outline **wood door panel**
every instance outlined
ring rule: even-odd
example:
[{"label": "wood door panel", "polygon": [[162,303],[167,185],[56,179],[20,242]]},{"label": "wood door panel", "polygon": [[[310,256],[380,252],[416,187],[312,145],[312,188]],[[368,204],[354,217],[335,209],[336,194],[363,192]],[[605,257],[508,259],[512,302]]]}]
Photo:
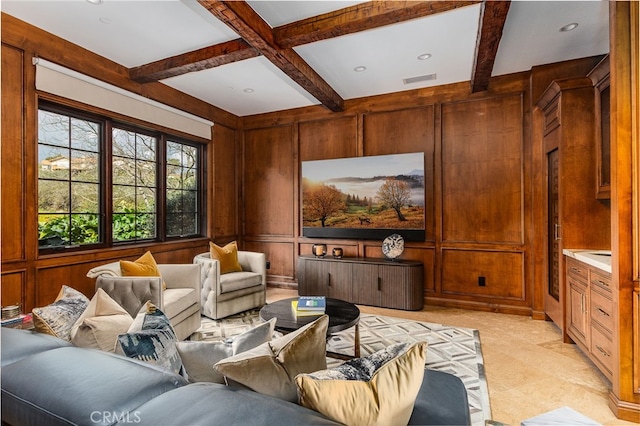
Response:
[{"label": "wood door panel", "polygon": [[[516,252],[483,251],[475,250],[460,250],[444,249],[442,253],[442,293],[453,295],[469,295],[522,301],[526,300],[524,280],[524,254]],[[478,285],[483,276],[485,286]]]},{"label": "wood door panel", "polygon": [[294,220],[294,154],[292,140],[292,130],[291,126],[252,130],[245,133],[244,178],[244,235],[248,236],[265,235],[294,236]]},{"label": "wood door panel", "polygon": [[357,155],[357,118],[353,116],[326,120],[312,121],[300,123],[299,128],[299,137],[300,161],[353,157]]},{"label": "wood door panel", "polygon": [[25,251],[25,213],[23,209],[25,205],[24,168],[23,120],[22,113],[24,107],[23,80],[23,57],[21,51],[2,45],[1,56],[1,90],[2,94],[1,107],[1,134],[0,155],[2,162],[0,169],[1,191],[1,204],[12,208],[3,208],[1,216],[1,226],[3,231],[2,246],[2,261],[23,260]]},{"label": "wood door panel", "polygon": [[521,95],[446,104],[442,106],[443,241],[456,242],[494,242],[524,244],[523,213],[523,169],[524,165],[523,142],[523,111]]}]

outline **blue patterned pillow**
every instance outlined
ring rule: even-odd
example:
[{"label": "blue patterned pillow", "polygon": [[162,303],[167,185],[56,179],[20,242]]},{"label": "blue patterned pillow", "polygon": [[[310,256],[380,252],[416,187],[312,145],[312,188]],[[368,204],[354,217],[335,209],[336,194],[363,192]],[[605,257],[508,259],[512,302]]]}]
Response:
[{"label": "blue patterned pillow", "polygon": [[182,367],[182,362],[176,347],[177,338],[174,330],[164,313],[148,302],[144,309],[137,316],[128,332],[118,336],[118,347],[116,352],[121,353],[128,357],[151,363],[165,369],[178,374]]},{"label": "blue patterned pillow", "polygon": [[80,316],[82,315],[89,304],[89,299],[82,293],[68,286],[63,285],[55,301],[48,306],[35,308],[32,310],[34,326],[36,331],[54,336],[69,341],[71,340],[71,329]]}]

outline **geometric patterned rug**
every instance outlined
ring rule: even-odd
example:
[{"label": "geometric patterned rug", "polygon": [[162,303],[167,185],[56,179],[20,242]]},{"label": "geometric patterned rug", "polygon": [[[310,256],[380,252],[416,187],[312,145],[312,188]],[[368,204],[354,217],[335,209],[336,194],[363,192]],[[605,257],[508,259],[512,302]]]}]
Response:
[{"label": "geometric patterned rug", "polygon": [[[473,425],[484,425],[486,420],[491,420],[491,411],[478,330],[467,328],[454,327],[433,323],[414,321],[398,318],[361,313],[359,324],[361,356],[368,355],[394,343],[428,341],[426,368],[447,372],[460,377],[467,390],[470,412]],[[201,327],[191,336],[191,340],[219,340],[239,334],[261,322],[257,309],[218,320],[213,320],[203,316]],[[327,342],[327,350],[339,353],[353,354],[354,346],[354,332],[352,328],[332,335]],[[328,367],[334,367],[343,361],[332,358],[327,358]]]}]

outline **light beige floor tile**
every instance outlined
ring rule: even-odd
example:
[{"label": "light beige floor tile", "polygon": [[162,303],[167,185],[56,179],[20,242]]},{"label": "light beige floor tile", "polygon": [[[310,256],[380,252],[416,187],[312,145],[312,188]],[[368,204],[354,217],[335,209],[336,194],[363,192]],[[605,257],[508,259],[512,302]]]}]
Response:
[{"label": "light beige floor tile", "polygon": [[[617,419],[608,407],[608,383],[604,377],[579,349],[573,344],[563,343],[560,331],[552,322],[533,320],[529,317],[431,306],[425,306],[422,311],[412,312],[365,306],[360,306],[361,312],[477,329],[479,330],[493,419],[514,426],[519,426],[521,421],[564,406],[568,406],[588,417],[606,426],[628,426],[636,424]],[[266,295],[268,301],[297,296],[297,290],[269,288]]]}]

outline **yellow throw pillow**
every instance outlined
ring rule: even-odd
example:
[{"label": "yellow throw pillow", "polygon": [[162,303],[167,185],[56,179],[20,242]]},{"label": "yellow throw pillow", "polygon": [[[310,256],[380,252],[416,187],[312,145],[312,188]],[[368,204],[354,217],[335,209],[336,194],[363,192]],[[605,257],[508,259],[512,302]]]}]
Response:
[{"label": "yellow throw pillow", "polygon": [[319,412],[336,421],[348,425],[376,425],[407,424],[411,416],[416,398],[422,384],[424,374],[427,342],[412,344],[406,343],[392,345],[369,356],[348,361],[335,368],[308,374],[301,374],[296,377],[299,399],[301,405]]},{"label": "yellow throw pillow", "polygon": [[[123,276],[134,276],[151,277],[155,276],[160,277],[161,275],[156,262],[150,251],[148,251],[135,261],[127,261],[121,260],[120,263],[121,272]],[[164,291],[166,288],[166,284],[163,280],[162,285]]]},{"label": "yellow throw pillow", "polygon": [[223,274],[231,272],[238,272],[243,271],[238,261],[237,250],[237,243],[234,241],[229,243],[223,247],[221,247],[210,241],[210,253],[211,259],[215,259],[219,261],[220,265],[220,274]]}]

